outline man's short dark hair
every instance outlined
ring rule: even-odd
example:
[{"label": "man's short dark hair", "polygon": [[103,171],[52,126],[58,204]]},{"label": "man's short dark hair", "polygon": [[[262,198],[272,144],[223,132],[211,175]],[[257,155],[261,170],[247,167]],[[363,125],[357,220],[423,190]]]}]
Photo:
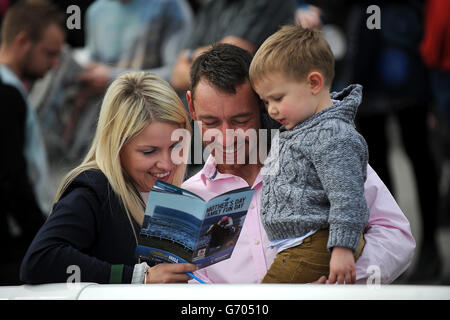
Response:
[{"label": "man's short dark hair", "polygon": [[196,87],[200,80],[205,80],[218,89],[226,93],[236,94],[236,87],[242,84],[249,79],[249,67],[253,56],[247,51],[239,47],[229,44],[214,44],[211,49],[205,52],[195,59],[191,67],[190,74],[190,91],[194,97]]},{"label": "man's short dark hair", "polygon": [[8,9],[4,18],[1,29],[1,41],[8,45],[12,43],[15,38],[20,32],[25,31],[33,43],[36,43],[40,41],[43,33],[49,25],[54,24],[60,26],[63,31],[64,29],[64,15],[57,7],[47,0],[23,0],[18,2]]},{"label": "man's short dark hair", "polygon": [[[195,59],[191,67],[190,74],[190,88],[192,100],[194,99],[195,89],[200,81],[204,80],[216,88],[227,94],[236,94],[236,88],[245,83],[245,81],[249,81],[249,68],[253,57],[251,53],[239,47],[229,44],[215,44],[212,48],[205,52]],[[271,118],[269,116],[257,94],[253,91],[257,100],[260,104],[261,108],[261,128],[270,129],[275,129],[280,127],[279,123]],[[268,139],[268,149],[270,149],[271,139]]]}]

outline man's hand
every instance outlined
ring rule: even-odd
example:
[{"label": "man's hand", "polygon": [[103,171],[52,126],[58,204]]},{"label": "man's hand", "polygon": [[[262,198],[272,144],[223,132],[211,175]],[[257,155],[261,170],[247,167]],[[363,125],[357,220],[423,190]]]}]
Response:
[{"label": "man's hand", "polygon": [[219,42],[221,43],[225,43],[234,45],[246,50],[253,54],[256,52],[257,46],[253,43],[242,38],[234,36],[226,36]]},{"label": "man's hand", "polygon": [[107,65],[94,63],[86,66],[84,71],[77,76],[77,80],[85,84],[86,89],[91,93],[103,93],[108,85],[110,80],[110,69]]},{"label": "man's hand", "polygon": [[192,63],[197,57],[210,48],[210,46],[201,47],[196,49],[190,56],[190,50],[184,50],[179,54],[176,62],[175,63],[171,78],[170,83],[175,90],[179,92],[189,90],[190,78],[190,74],[189,74]]},{"label": "man's hand", "polygon": [[[177,91],[184,91],[189,90],[190,78],[189,72],[193,61],[200,55],[211,48],[211,44],[206,46],[196,48],[192,54],[186,54],[190,51],[186,50],[181,51],[175,63],[170,82],[173,88]],[[256,45],[242,38],[234,36],[227,36],[217,42],[231,44],[242,48],[254,54],[256,51]]]},{"label": "man's hand", "polygon": [[322,22],[321,19],[321,12],[320,8],[317,7],[312,5],[308,5],[310,6],[298,8],[295,12],[295,16],[296,24],[301,26],[304,28],[308,28],[312,29],[320,27]]},{"label": "man's hand", "polygon": [[337,282],[339,284],[354,284],[356,281],[356,274],[355,261],[353,255],[352,250],[347,248],[341,247],[334,247],[331,255],[330,266],[330,274],[328,280],[328,284],[333,284]]}]

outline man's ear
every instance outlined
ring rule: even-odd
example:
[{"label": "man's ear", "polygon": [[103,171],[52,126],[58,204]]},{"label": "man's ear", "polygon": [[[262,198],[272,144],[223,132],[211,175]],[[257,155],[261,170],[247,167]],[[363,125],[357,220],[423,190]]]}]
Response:
[{"label": "man's ear", "polygon": [[19,32],[13,41],[15,46],[21,49],[19,50],[23,52],[24,52],[29,50],[32,46],[32,42],[27,32],[26,31],[22,31],[20,32]]},{"label": "man's ear", "polygon": [[310,88],[313,95],[318,95],[316,94],[320,93],[324,86],[324,79],[321,73],[316,71],[313,71],[309,73],[307,77],[307,84],[308,82]]},{"label": "man's ear", "polygon": [[192,94],[190,90],[189,89],[186,93],[186,97],[187,99],[189,112],[191,116],[191,117],[195,122],[197,119],[193,103]]}]

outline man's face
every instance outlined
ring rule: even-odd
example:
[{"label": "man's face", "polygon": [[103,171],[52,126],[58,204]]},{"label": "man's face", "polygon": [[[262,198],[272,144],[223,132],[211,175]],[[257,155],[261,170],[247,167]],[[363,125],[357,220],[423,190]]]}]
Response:
[{"label": "man's face", "polygon": [[260,118],[260,102],[251,87],[248,81],[236,88],[236,94],[222,92],[203,79],[197,85],[193,99],[190,91],[188,91],[187,96],[190,112],[193,119],[201,122],[201,126],[202,136],[205,146],[209,147],[211,153],[215,158],[218,164],[243,164],[254,163],[249,161],[250,153],[257,150],[258,140],[258,131],[261,127]]},{"label": "man's face", "polygon": [[33,45],[31,47],[25,55],[22,74],[23,78],[30,80],[35,80],[43,77],[47,72],[58,64],[63,43],[64,43],[64,33],[61,28],[54,24],[50,24],[43,32],[41,40]]}]

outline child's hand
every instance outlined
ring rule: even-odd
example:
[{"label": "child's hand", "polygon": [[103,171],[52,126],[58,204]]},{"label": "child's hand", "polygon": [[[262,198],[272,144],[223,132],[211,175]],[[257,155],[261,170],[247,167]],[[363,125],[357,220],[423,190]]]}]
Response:
[{"label": "child's hand", "polygon": [[328,279],[328,283],[333,284],[337,282],[339,284],[354,284],[356,281],[356,274],[355,263],[353,255],[352,250],[347,248],[341,247],[334,247],[331,255],[330,264],[330,274]]}]

